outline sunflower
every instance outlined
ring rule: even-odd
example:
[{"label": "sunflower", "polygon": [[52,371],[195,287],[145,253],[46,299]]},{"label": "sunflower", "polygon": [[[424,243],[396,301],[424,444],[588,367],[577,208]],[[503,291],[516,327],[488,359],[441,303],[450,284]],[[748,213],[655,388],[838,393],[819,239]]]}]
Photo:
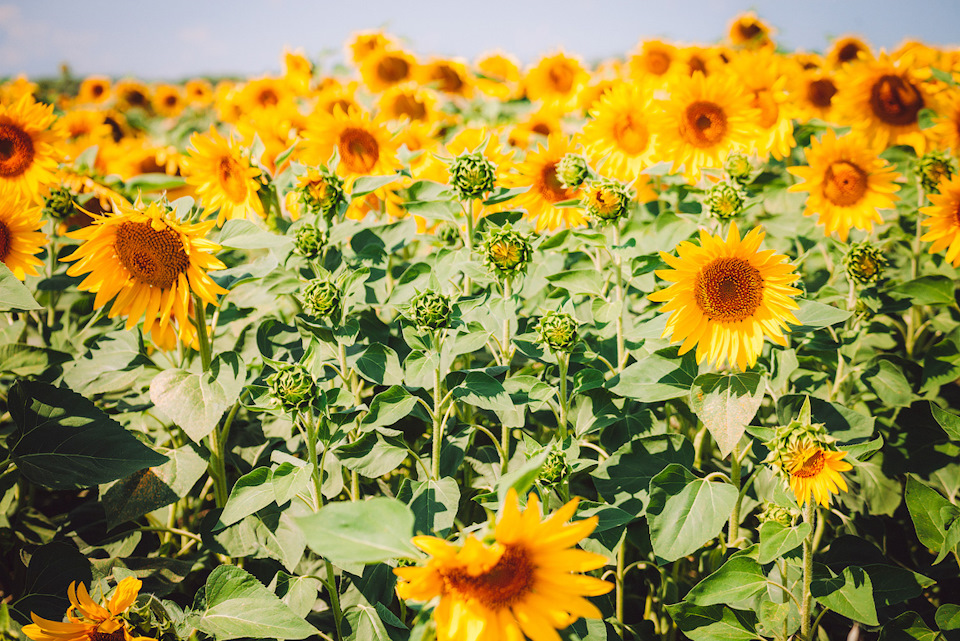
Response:
[{"label": "sunflower", "polygon": [[590,84],[583,87],[577,96],[578,107],[586,117],[592,110],[596,108],[602,98],[606,96],[614,89],[623,84],[623,81],[618,78],[598,78],[594,77]]},{"label": "sunflower", "polygon": [[334,151],[338,152],[340,160],[336,171],[351,182],[357,177],[369,175],[381,175],[393,173],[400,165],[396,155],[397,143],[381,118],[372,118],[365,112],[352,109],[346,112],[337,107],[332,115],[319,114],[309,125],[304,134],[302,154],[307,164],[316,166],[327,163]]},{"label": "sunflower", "polygon": [[188,80],[184,87],[184,92],[187,100],[190,105],[196,107],[205,107],[212,103],[214,97],[213,88],[209,81],[201,78]]},{"label": "sunflower", "polygon": [[393,570],[400,578],[396,590],[401,598],[425,601],[440,597],[434,612],[438,641],[521,641],[525,636],[540,641],[560,641],[556,629],[564,629],[582,617],[600,619],[602,613],[585,597],[607,594],[613,587],[612,583],[581,574],[607,565],[606,557],[574,548],[575,544],[593,531],[597,524],[597,516],[567,524],[576,511],[578,499],[571,500],[546,520],[542,520],[538,498],[531,493],[524,511],[519,510],[516,491],[510,488],[494,531],[493,543],[484,543],[471,535],[459,546],[434,537],[418,536],[413,539],[414,544],[431,556],[424,567],[404,567]]},{"label": "sunflower", "polygon": [[601,99],[591,112],[593,119],[584,126],[581,137],[586,153],[595,167],[602,168],[603,174],[625,181],[632,181],[640,171],[654,162],[657,137],[648,116],[653,104],[653,93],[632,83],[622,83]]},{"label": "sunflower", "polygon": [[836,99],[837,114],[842,124],[847,124],[873,142],[880,149],[895,145],[907,145],[913,147],[918,156],[926,152],[928,131],[922,130],[919,124],[919,116],[922,109],[931,108],[938,111],[934,95],[909,66],[892,61],[887,54],[882,53],[878,59],[847,65],[840,73],[838,85],[842,88]]},{"label": "sunflower", "polygon": [[811,68],[790,75],[792,85],[790,93],[797,119],[802,122],[816,118],[831,123],[836,122],[834,103],[834,99],[839,90],[838,81],[832,73],[816,68]]},{"label": "sunflower", "polygon": [[856,36],[848,35],[836,39],[833,43],[830,50],[827,55],[827,62],[830,67],[838,68],[847,63],[853,62],[859,59],[871,59],[873,56],[869,45],[862,39]]},{"label": "sunflower", "polygon": [[293,51],[285,50],[283,60],[284,74],[284,78],[290,87],[299,95],[306,95],[309,91],[313,73],[313,64],[302,50]]},{"label": "sunflower", "polygon": [[725,60],[721,56],[721,50],[717,47],[694,46],[686,46],[679,51],[679,55],[684,64],[689,75],[699,72],[706,76],[720,69],[725,64]]},{"label": "sunflower", "polygon": [[125,111],[135,108],[145,109],[149,108],[151,99],[149,87],[145,84],[137,80],[129,79],[118,81],[114,89],[118,108]]},{"label": "sunflower", "polygon": [[471,76],[465,63],[459,60],[438,58],[429,61],[417,67],[415,76],[420,84],[431,87],[449,96],[471,97],[473,93],[473,85]]},{"label": "sunflower", "polygon": [[290,106],[294,103],[295,96],[289,85],[280,79],[269,77],[264,77],[251,80],[241,87],[236,97],[243,110],[245,116],[251,111]]},{"label": "sunflower", "polygon": [[526,75],[524,83],[526,87],[526,93],[531,100],[542,100],[546,102],[557,102],[563,104],[576,96],[581,86],[589,82],[589,74],[578,59],[567,55],[562,51],[553,55],[542,58]]},{"label": "sunflower", "polygon": [[685,73],[683,62],[680,58],[678,48],[660,40],[648,40],[642,42],[636,51],[629,57],[629,67],[631,76],[638,81],[653,82],[657,87],[671,76]]},{"label": "sunflower", "polygon": [[720,367],[728,360],[742,371],[755,364],[762,350],[765,335],[781,346],[787,345],[784,331],[789,332],[788,323],[799,324],[792,311],[799,308],[791,297],[801,292],[790,284],[799,279],[795,266],[784,261],[788,258],[772,250],[758,251],[765,234],[758,226],[741,239],[736,224],[732,222],[726,240],[700,229],[700,247],[684,240],[676,247],[677,257],[662,251],[659,256],[673,269],[656,271],[657,276],[674,284],[647,297],[652,301],[668,303],[659,311],[671,312],[663,336],[674,342],[683,341],[678,354],[684,354],[697,345],[697,363],[706,360]]},{"label": "sunflower", "polygon": [[799,505],[803,506],[811,496],[822,506],[828,506],[832,495],[847,490],[847,485],[840,473],[852,469],[852,465],[843,459],[848,452],[826,449],[814,442],[805,442],[801,441],[786,455],[786,471],[790,476],[790,485],[794,492]]},{"label": "sunflower", "polygon": [[142,581],[133,577],[128,577],[119,582],[111,598],[101,606],[92,600],[84,584],[72,582],[68,588],[67,593],[70,604],[66,614],[68,622],[49,621],[31,613],[31,617],[34,623],[24,626],[22,630],[25,636],[35,641],[154,641],[148,637],[132,635],[128,623],[122,616],[134,603],[142,586]]},{"label": "sunflower", "polygon": [[476,61],[475,66],[478,74],[474,81],[477,88],[486,95],[502,100],[507,100],[517,97],[520,91],[521,74],[519,65],[515,58],[502,52],[498,51],[481,55]]},{"label": "sunflower", "polygon": [[361,76],[368,89],[374,93],[379,93],[391,87],[413,79],[417,68],[417,62],[413,55],[401,49],[391,48],[386,48],[373,51],[365,58],[360,68]]},{"label": "sunflower", "polygon": [[96,293],[94,307],[99,308],[114,300],[108,317],[126,316],[126,329],[132,329],[143,317],[145,333],[155,329],[162,334],[176,320],[180,340],[189,344],[196,344],[196,332],[191,321],[191,293],[203,302],[218,305],[217,296],[228,292],[210,278],[206,271],[223,269],[225,265],[213,255],[221,247],[203,236],[215,225],[213,221],[190,224],[178,221],[173,210],[159,201],[146,206],[139,200],[131,206],[117,203],[115,213],[94,216],[91,224],[67,235],[82,241],[74,252],[61,260],[75,263],[66,271],[69,276],[87,275],[77,288]]},{"label": "sunflower", "polygon": [[0,105],[0,191],[9,190],[33,200],[37,200],[40,188],[54,180],[54,172],[62,153],[58,146],[60,135],[53,112],[53,106],[35,102],[31,96],[24,96],[13,105]]},{"label": "sunflower", "polygon": [[955,155],[960,155],[960,92],[955,91],[948,94],[940,113],[935,119],[935,124],[931,131],[940,146],[952,150]]},{"label": "sunflower", "polygon": [[553,135],[562,133],[563,129],[562,123],[563,109],[556,103],[548,103],[529,113],[518,121],[509,134],[508,143],[512,146],[522,149],[526,149],[539,139],[546,139]]},{"label": "sunflower", "polygon": [[846,242],[850,228],[871,232],[874,224],[884,222],[877,209],[890,209],[898,198],[894,193],[901,188],[895,182],[899,177],[892,166],[881,158],[856,135],[848,134],[838,138],[832,130],[828,130],[819,141],[811,139],[810,146],[805,150],[807,166],[787,168],[789,172],[805,181],[791,186],[788,190],[794,192],[809,191],[804,216],[819,215],[818,224],[825,225],[824,234],[829,235],[836,231],[840,240]]},{"label": "sunflower", "polygon": [[365,31],[355,33],[347,46],[350,53],[351,58],[356,65],[360,65],[367,57],[376,52],[390,47],[394,47],[398,44],[393,37],[381,31]]},{"label": "sunflower", "polygon": [[939,194],[929,194],[928,198],[934,204],[920,209],[921,213],[927,216],[922,222],[922,226],[931,228],[926,234],[921,237],[922,241],[933,243],[929,250],[929,254],[938,253],[946,249],[946,260],[950,261],[954,267],[960,266],[960,174],[946,181],[942,181],[939,186]]},{"label": "sunflower", "polygon": [[194,147],[182,162],[186,182],[195,186],[205,208],[211,212],[218,210],[217,226],[222,226],[226,220],[245,217],[253,213],[263,218],[263,207],[258,195],[260,184],[257,179],[261,172],[242,154],[240,146],[231,138],[228,142],[211,126],[210,133],[203,135],[194,132],[189,142]]},{"label": "sunflower", "polygon": [[[454,158],[462,154],[471,153],[482,147],[485,158],[494,164],[496,171],[495,185],[500,186],[507,180],[508,172],[513,166],[513,154],[504,149],[499,133],[495,130],[482,127],[469,127],[460,131],[443,145],[443,150],[435,156],[431,155],[424,160],[422,168],[416,176],[420,178],[446,184],[450,183],[449,163],[440,158]],[[493,208],[485,208],[486,214],[497,210],[495,205]]]},{"label": "sunflower", "polygon": [[528,187],[528,190],[514,199],[513,206],[526,209],[528,218],[534,219],[536,230],[554,229],[563,224],[567,226],[580,226],[586,224],[586,219],[580,208],[557,208],[556,204],[564,201],[581,198],[580,189],[567,189],[561,184],[557,176],[557,165],[566,154],[574,151],[574,147],[566,136],[556,133],[548,138],[546,148],[539,144],[537,150],[528,152],[523,161],[516,166],[516,172],[507,176],[506,182],[509,187]]},{"label": "sunflower", "polygon": [[734,45],[749,48],[756,48],[772,46],[771,33],[771,28],[757,17],[754,12],[747,12],[736,17],[731,23],[729,29],[729,38]]},{"label": "sunflower", "polygon": [[41,231],[44,224],[41,214],[41,206],[22,201],[17,195],[0,197],[0,259],[19,280],[24,280],[27,275],[34,276],[39,275],[36,267],[44,264],[35,256],[41,252],[48,242],[48,236]]},{"label": "sunflower", "polygon": [[692,77],[677,79],[672,85],[671,97],[664,105],[654,130],[659,133],[660,157],[672,159],[674,172],[684,165],[683,175],[692,181],[700,178],[701,169],[722,167],[724,160],[730,152],[748,147],[756,137],[759,111],[752,106],[752,95],[746,92],[738,78],[730,73],[717,73],[706,76],[695,72]]},{"label": "sunflower", "polygon": [[381,96],[378,102],[381,115],[388,120],[406,120],[412,122],[430,122],[437,116],[436,109],[437,97],[434,91],[411,82],[395,86],[385,91]]},{"label": "sunflower", "polygon": [[759,116],[756,122],[758,131],[752,147],[763,160],[771,156],[780,161],[790,154],[790,150],[796,145],[789,98],[786,88],[788,78],[783,58],[768,47],[757,50],[741,51],[732,58],[729,68],[738,78],[748,93],[752,95],[752,106],[759,110]]},{"label": "sunflower", "polygon": [[83,104],[100,104],[109,99],[111,92],[111,83],[108,77],[101,76],[90,76],[81,81],[78,92],[77,102]]},{"label": "sunflower", "polygon": [[353,81],[344,84],[335,79],[328,79],[316,94],[316,103],[314,109],[314,114],[323,114],[332,115],[337,107],[345,113],[351,110],[363,110],[355,96],[359,82]]},{"label": "sunflower", "polygon": [[158,84],[154,89],[152,100],[153,110],[160,116],[173,118],[177,116],[182,112],[186,105],[184,97],[180,88],[176,86],[167,84]]}]

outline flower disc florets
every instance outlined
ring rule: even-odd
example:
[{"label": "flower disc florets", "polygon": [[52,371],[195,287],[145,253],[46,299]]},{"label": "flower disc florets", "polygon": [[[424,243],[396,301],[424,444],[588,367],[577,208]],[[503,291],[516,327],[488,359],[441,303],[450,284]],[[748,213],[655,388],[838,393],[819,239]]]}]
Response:
[{"label": "flower disc florets", "polygon": [[916,172],[923,188],[926,193],[939,193],[939,184],[943,181],[949,180],[955,172],[951,157],[943,151],[936,150],[927,153],[920,158],[916,167]]},{"label": "flower disc florets", "polygon": [[266,381],[272,395],[285,411],[292,412],[303,409],[310,405],[316,396],[316,385],[311,375],[305,368],[298,364],[285,366],[269,376]]},{"label": "flower disc florets", "polygon": [[501,228],[496,228],[487,233],[480,245],[480,250],[483,257],[483,263],[501,279],[511,278],[526,273],[532,257],[532,245],[528,235],[514,229],[508,224]]},{"label": "flower disc florets", "polygon": [[844,258],[843,263],[847,277],[852,281],[862,286],[874,284],[881,278],[888,263],[882,251],[868,242],[852,243]]},{"label": "flower disc florets", "polygon": [[438,292],[428,290],[418,294],[410,303],[410,318],[420,330],[437,330],[447,327],[452,310],[450,298]]},{"label": "flower disc florets", "polygon": [[707,193],[704,202],[709,213],[716,218],[723,220],[735,217],[743,211],[745,196],[739,187],[734,182],[722,182],[713,186]]},{"label": "flower disc florets", "polygon": [[58,187],[53,189],[44,197],[43,214],[55,218],[62,220],[66,220],[77,213],[76,202],[73,194],[70,190],[63,187]]},{"label": "flower disc florets", "polygon": [[745,185],[749,180],[754,169],[752,164],[748,156],[741,154],[733,153],[728,156],[724,163],[724,169],[731,179],[741,185]]},{"label": "flower disc florets", "polygon": [[485,193],[492,191],[495,185],[496,177],[496,166],[480,152],[461,154],[454,159],[449,169],[451,185],[458,198],[464,200],[481,197]]},{"label": "flower disc florets", "polygon": [[558,311],[549,311],[542,316],[536,327],[539,335],[539,342],[554,351],[563,352],[568,352],[572,351],[578,339],[577,331],[578,323],[570,314]]},{"label": "flower disc florets", "polygon": [[301,290],[300,299],[304,310],[307,314],[319,318],[336,316],[340,309],[342,293],[339,287],[333,282],[322,278],[309,281]]},{"label": "flower disc florets", "polygon": [[328,236],[325,231],[312,224],[305,224],[296,230],[294,249],[296,253],[308,259],[313,260],[319,259],[328,241]]},{"label": "flower disc florets", "polygon": [[588,215],[601,224],[616,221],[626,214],[632,195],[628,186],[620,182],[608,179],[603,179],[591,182],[587,186],[581,203]]},{"label": "flower disc florets", "polygon": [[308,214],[315,215],[322,214],[325,219],[331,220],[336,213],[339,207],[345,200],[344,184],[343,179],[325,167],[321,167],[309,170],[305,175],[299,177],[296,190],[299,195],[299,200],[301,205]]},{"label": "flower disc florets", "polygon": [[585,158],[581,154],[568,153],[561,158],[556,167],[556,177],[564,188],[570,190],[578,189],[589,176],[590,170],[589,166]]}]

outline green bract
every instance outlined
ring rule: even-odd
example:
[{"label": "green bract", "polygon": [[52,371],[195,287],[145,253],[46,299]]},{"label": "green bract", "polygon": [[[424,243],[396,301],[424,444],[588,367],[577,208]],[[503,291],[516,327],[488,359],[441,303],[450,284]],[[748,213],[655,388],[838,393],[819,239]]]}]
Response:
[{"label": "green bract", "polygon": [[549,311],[542,316],[537,325],[537,330],[540,343],[554,351],[563,352],[572,351],[578,339],[577,330],[579,324],[570,314],[559,311]]},{"label": "green bract", "polygon": [[729,182],[722,182],[711,187],[706,196],[704,202],[710,214],[718,219],[728,219],[739,215],[743,209],[745,197],[743,193],[736,184]]},{"label": "green bract", "polygon": [[601,179],[587,183],[581,203],[588,215],[601,224],[616,221],[626,214],[632,195],[630,188],[625,184],[609,179]]},{"label": "green bract", "polygon": [[460,154],[453,160],[449,168],[450,183],[459,199],[464,200],[481,197],[485,193],[490,192],[494,188],[496,180],[496,166],[480,152]]},{"label": "green bract", "polygon": [[557,166],[556,172],[557,178],[563,187],[574,190],[580,187],[588,177],[590,172],[590,168],[585,158],[579,154],[568,153],[562,157]]},{"label": "green bract", "polygon": [[862,286],[874,284],[881,278],[887,265],[887,261],[882,250],[867,242],[851,244],[844,257],[843,263],[847,276],[854,282]]},{"label": "green bract", "polygon": [[74,195],[69,189],[63,187],[59,187],[50,191],[48,195],[44,197],[43,213],[48,216],[63,220],[69,218],[78,212]]},{"label": "green bract", "polygon": [[955,160],[945,152],[938,150],[934,150],[923,155],[917,162],[916,171],[925,192],[930,193],[939,193],[939,183],[950,179],[955,172]]},{"label": "green bract", "polygon": [[485,265],[500,278],[505,279],[514,278],[525,273],[529,266],[532,254],[532,246],[529,235],[514,229],[508,224],[501,228],[492,228],[485,236],[479,247]]},{"label": "green bract", "polygon": [[305,284],[300,293],[300,300],[306,313],[319,318],[326,317],[336,317],[340,309],[342,293],[335,283],[325,279],[313,279]]},{"label": "green bract", "polygon": [[450,298],[438,292],[428,290],[418,294],[410,303],[409,310],[410,318],[418,328],[425,330],[437,330],[447,327],[452,310]]},{"label": "green bract", "polygon": [[268,377],[266,382],[273,397],[285,411],[292,412],[306,409],[315,400],[317,392],[316,384],[310,373],[300,365],[283,366]]},{"label": "green bract", "polygon": [[325,231],[312,224],[305,224],[297,229],[295,237],[294,247],[296,252],[307,259],[316,260],[321,256],[328,242],[328,237]]}]

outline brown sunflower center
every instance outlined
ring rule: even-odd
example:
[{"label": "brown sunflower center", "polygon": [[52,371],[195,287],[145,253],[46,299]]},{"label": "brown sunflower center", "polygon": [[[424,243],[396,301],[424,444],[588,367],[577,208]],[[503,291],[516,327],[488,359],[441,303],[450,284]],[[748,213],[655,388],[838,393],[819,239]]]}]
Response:
[{"label": "brown sunflower center", "polygon": [[671,56],[667,52],[659,50],[654,50],[647,53],[645,57],[647,71],[658,76],[665,74],[669,69],[672,62]]},{"label": "brown sunflower center", "polygon": [[895,125],[907,125],[917,122],[918,113],[924,106],[923,97],[912,83],[896,75],[883,75],[871,88],[870,104],[876,117],[888,124]]},{"label": "brown sunflower center", "polygon": [[858,166],[848,161],[836,161],[827,168],[824,176],[823,195],[833,204],[839,206],[851,206],[859,202],[866,192],[868,183],[868,176],[865,171]]},{"label": "brown sunflower center", "polygon": [[114,246],[118,259],[134,278],[149,285],[165,289],[169,288],[176,283],[180,274],[185,274],[190,264],[188,255],[184,250],[182,241],[176,232],[168,227],[157,230],[148,222],[125,222],[118,225]]},{"label": "brown sunflower center", "polygon": [[225,156],[220,159],[217,168],[217,176],[221,187],[231,202],[236,203],[243,202],[247,197],[247,186],[244,179],[243,170],[239,163],[233,157]]},{"label": "brown sunflower center", "polygon": [[179,100],[177,96],[173,94],[168,94],[170,95],[165,96],[163,101],[165,106],[169,108],[175,107],[178,104]]},{"label": "brown sunflower center", "polygon": [[763,278],[758,269],[742,258],[734,257],[722,257],[713,260],[701,269],[695,278],[694,295],[696,304],[708,319],[725,322],[736,322],[750,317],[762,303],[764,286]]},{"label": "brown sunflower center", "polygon": [[822,450],[818,450],[806,459],[800,467],[792,473],[794,477],[809,478],[817,476],[821,472],[825,465],[826,460]]},{"label": "brown sunflower center", "polygon": [[341,157],[347,168],[353,173],[366,174],[373,170],[379,158],[380,151],[377,141],[371,133],[361,128],[349,127],[341,133],[339,141],[339,149]]},{"label": "brown sunflower center", "polygon": [[547,137],[552,133],[552,129],[547,123],[543,122],[538,122],[531,127],[531,131],[537,134]]},{"label": "brown sunflower center", "polygon": [[779,107],[772,92],[768,89],[762,89],[755,92],[752,104],[756,108],[760,110],[760,116],[758,122],[761,128],[767,129],[772,127],[777,123],[779,116]]},{"label": "brown sunflower center", "polygon": [[705,76],[708,74],[707,63],[700,55],[692,55],[687,61],[691,75],[696,72],[702,72]]},{"label": "brown sunflower center", "polygon": [[550,203],[554,203],[559,202],[573,198],[575,192],[564,187],[557,176],[557,163],[550,163],[541,170],[540,180],[536,183],[536,188],[538,192],[544,199]]},{"label": "brown sunflower center", "polygon": [[763,29],[755,22],[740,22],[738,25],[738,30],[742,39],[748,41],[758,37],[763,33]]},{"label": "brown sunflower center", "polygon": [[837,59],[840,64],[845,63],[856,59],[858,55],[863,49],[860,45],[854,42],[850,42],[840,48],[837,53]]},{"label": "brown sunflower center", "polygon": [[33,142],[31,137],[25,130],[13,123],[0,123],[0,178],[15,178],[26,172],[33,162],[35,153]]},{"label": "brown sunflower center", "polygon": [[88,633],[90,641],[124,641],[125,639],[123,628],[121,628],[113,632],[103,632],[96,630]]},{"label": "brown sunflower center", "polygon": [[0,221],[0,262],[4,262],[9,253],[11,245],[11,238],[9,229],[4,221]]},{"label": "brown sunflower center", "polygon": [[464,82],[459,73],[448,65],[442,64],[434,67],[430,75],[430,79],[438,84],[440,90],[447,93],[456,93],[462,90]]},{"label": "brown sunflower center", "polygon": [[709,147],[717,144],[722,140],[728,129],[726,114],[720,106],[710,101],[695,101],[687,107],[680,125],[680,134],[688,143],[701,148]]},{"label": "brown sunflower center", "polygon": [[810,82],[807,87],[807,98],[809,102],[818,108],[825,109],[830,107],[832,103],[832,99],[838,90],[835,84],[831,79],[825,78],[821,78]]},{"label": "brown sunflower center", "polygon": [[649,132],[647,128],[643,123],[638,121],[631,115],[627,114],[621,118],[614,124],[613,133],[618,146],[624,151],[629,154],[638,154],[645,150],[649,143]]},{"label": "brown sunflower center", "polygon": [[573,86],[575,75],[574,71],[568,64],[562,63],[551,65],[548,74],[549,81],[553,91],[563,94],[570,92]]},{"label": "brown sunflower center", "polygon": [[410,72],[410,66],[408,62],[400,57],[387,55],[377,63],[377,76],[383,81],[390,84],[395,84],[407,78]]},{"label": "brown sunflower center", "polygon": [[105,91],[105,87],[99,84],[91,86],[91,93],[93,97],[98,98],[103,95]]},{"label": "brown sunflower center", "polygon": [[510,607],[518,602],[526,595],[530,593],[534,583],[534,567],[525,548],[518,545],[511,545],[506,547],[505,551],[494,566],[478,576],[472,576],[461,569],[445,575],[445,579],[451,589],[465,596],[475,599],[488,608],[495,611]]},{"label": "brown sunflower center", "polygon": [[125,100],[131,107],[141,107],[145,106],[147,102],[146,95],[139,90],[134,89],[128,91],[125,95]]},{"label": "brown sunflower center", "polygon": [[392,107],[392,111],[396,117],[401,117],[405,116],[415,121],[425,120],[427,113],[425,104],[416,98],[416,96],[404,93],[397,96],[394,101]]}]

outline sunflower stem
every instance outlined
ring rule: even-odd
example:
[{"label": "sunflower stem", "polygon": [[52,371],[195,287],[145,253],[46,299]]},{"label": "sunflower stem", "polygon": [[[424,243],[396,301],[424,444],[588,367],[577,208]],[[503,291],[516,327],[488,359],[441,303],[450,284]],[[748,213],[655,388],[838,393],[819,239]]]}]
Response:
[{"label": "sunflower stem", "polygon": [[802,639],[809,641],[811,637],[811,627],[810,623],[811,591],[813,568],[813,522],[816,516],[815,508],[812,497],[808,497],[803,512],[804,522],[811,525],[811,530],[803,544],[803,584],[801,606],[801,635]]},{"label": "sunflower stem", "polygon": [[626,535],[624,534],[617,553],[617,559],[615,579],[616,579],[616,590],[615,601],[616,615],[618,626],[622,632],[626,632],[624,616],[625,592],[624,585],[625,573]]},{"label": "sunflower stem", "polygon": [[[622,274],[622,257],[619,252],[612,253],[615,267],[615,294],[618,307],[616,322],[617,360],[617,369],[618,373],[622,370],[626,363],[626,354],[624,332],[624,319],[625,313],[623,275]],[[619,247],[621,243],[621,238],[619,226],[619,220],[613,224],[613,243],[614,247]]]},{"label": "sunflower stem", "polygon": [[[432,476],[435,480],[439,480],[440,476],[440,460],[442,433],[442,424],[443,418],[441,415],[441,373],[439,361],[434,371],[433,408],[432,456]],[[439,359],[439,349],[438,351],[438,361]]]},{"label": "sunflower stem", "polygon": [[742,497],[741,491],[741,463],[740,459],[741,451],[739,443],[736,444],[731,454],[731,483],[737,491],[738,495],[730,516],[728,531],[728,547],[735,547],[739,538],[739,528]]},{"label": "sunflower stem", "polygon": [[[474,216],[475,200],[470,200],[462,203],[465,215],[466,224],[465,243],[465,247],[467,251],[467,261],[472,259],[474,244]],[[468,296],[472,294],[472,281],[470,277],[465,275],[464,282],[464,295]]]},{"label": "sunflower stem", "polygon": [[[218,508],[224,507],[228,496],[226,481],[225,460],[225,443],[218,423],[210,433],[210,458],[208,464],[208,472],[214,481],[215,502]],[[195,293],[193,297],[195,316],[195,323],[197,332],[202,369],[205,374],[210,370],[212,359],[212,340],[207,331],[205,308],[206,303]],[[232,416],[227,419],[232,421]]]},{"label": "sunflower stem", "polygon": [[[911,278],[915,281],[919,276],[919,267],[922,249],[921,237],[922,233],[922,228],[919,209],[925,205],[926,196],[922,186],[918,185],[918,208],[916,222],[915,237],[914,235],[911,269]],[[907,330],[905,338],[905,346],[908,358],[914,358],[916,342],[920,332],[919,328],[922,323],[921,311],[915,303],[911,306],[907,322]]]},{"label": "sunflower stem", "polygon": [[501,363],[509,369],[512,358],[510,347],[510,312],[509,307],[512,303],[513,296],[511,280],[509,277],[502,281],[505,317],[503,323],[501,346]]},{"label": "sunflower stem", "polygon": [[559,402],[560,406],[559,423],[559,435],[561,442],[565,440],[567,436],[567,423],[568,407],[569,401],[567,391],[567,376],[569,364],[569,353],[565,352],[557,352],[557,356],[559,371]]}]

